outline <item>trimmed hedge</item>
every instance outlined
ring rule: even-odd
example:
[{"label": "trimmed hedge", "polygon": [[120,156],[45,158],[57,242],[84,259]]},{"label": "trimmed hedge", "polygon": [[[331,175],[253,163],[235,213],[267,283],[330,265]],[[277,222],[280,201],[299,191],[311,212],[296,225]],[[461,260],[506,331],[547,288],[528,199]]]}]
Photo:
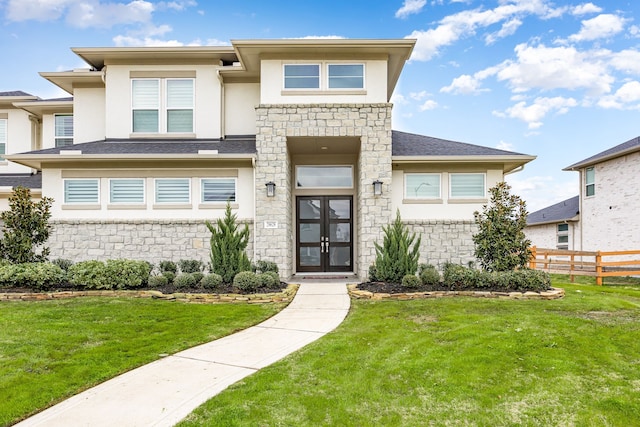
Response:
[{"label": "trimmed hedge", "polygon": [[412,289],[416,289],[420,287],[421,281],[420,283],[420,278],[415,275],[411,274],[406,274],[408,275],[403,276],[402,281],[401,283],[404,288]]},{"label": "trimmed hedge", "polygon": [[260,281],[261,287],[268,288],[273,288],[279,286],[280,282],[280,278],[277,272],[271,271],[267,271],[257,275]]},{"label": "trimmed hedge", "polygon": [[40,263],[4,264],[0,266],[0,286],[13,288],[20,287],[30,288],[40,290],[48,290],[61,285],[66,279],[66,273],[58,266],[49,262],[44,262]]},{"label": "trimmed hedge", "polygon": [[222,278],[219,274],[211,273],[206,275],[201,279],[200,284],[204,289],[211,290],[215,290],[222,286]]},{"label": "trimmed hedge", "polygon": [[68,277],[70,282],[75,285],[87,289],[132,289],[139,288],[147,284],[151,269],[149,263],[142,261],[119,259],[104,262],[95,260],[79,262],[69,268]]},{"label": "trimmed hedge", "polygon": [[505,291],[524,292],[529,291],[538,292],[547,290],[551,288],[551,283],[549,274],[538,270],[524,269],[502,272],[489,272],[466,267],[449,263],[444,265],[443,282],[444,286],[451,290],[483,290],[481,289],[494,290],[498,289]]},{"label": "trimmed hedge", "polygon": [[254,273],[250,271],[241,271],[234,276],[233,282],[233,286],[242,291],[251,292],[257,290],[260,286],[260,280],[258,276]]}]

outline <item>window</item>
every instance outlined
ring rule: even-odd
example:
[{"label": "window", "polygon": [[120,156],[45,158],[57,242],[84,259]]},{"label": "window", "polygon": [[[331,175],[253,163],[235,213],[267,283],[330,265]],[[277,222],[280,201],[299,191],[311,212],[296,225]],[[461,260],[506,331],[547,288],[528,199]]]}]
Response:
[{"label": "window", "polygon": [[236,178],[207,178],[201,180],[201,199],[203,203],[228,202],[236,202]]},{"label": "window", "polygon": [[486,198],[485,189],[485,174],[481,173],[456,173],[454,174],[450,174],[450,194],[451,198]]},{"label": "window", "polygon": [[110,203],[117,204],[141,204],[145,202],[144,191],[144,179],[130,178],[132,179],[110,179],[109,184],[110,198],[109,196]]},{"label": "window", "polygon": [[328,64],[328,89],[364,89],[364,64]]},{"label": "window", "polygon": [[194,79],[132,79],[132,129],[134,133],[192,133],[194,128]]},{"label": "window", "polygon": [[351,166],[297,166],[296,171],[296,188],[353,188],[353,171]]},{"label": "window", "polygon": [[596,195],[595,194],[595,168],[593,167],[588,167],[590,168],[586,168],[585,175],[585,186],[586,195],[587,197]]},{"label": "window", "polygon": [[405,198],[410,199],[438,199],[441,197],[440,182],[440,174],[416,173],[407,173],[405,176]]},{"label": "window", "polygon": [[1,118],[0,119],[0,160],[4,160],[4,155],[7,154],[7,119]]},{"label": "window", "polygon": [[155,179],[155,203],[190,203],[190,179],[186,178],[178,178],[164,179]]},{"label": "window", "polygon": [[320,66],[317,64],[286,64],[284,67],[284,89],[320,89]]},{"label": "window", "polygon": [[569,241],[569,225],[565,223],[557,225],[557,248],[567,250]]},{"label": "window", "polygon": [[99,203],[99,179],[66,179],[64,182],[64,203],[69,204],[92,204]]},{"label": "window", "polygon": [[73,143],[73,115],[69,114],[54,114],[55,122],[55,147],[62,147],[74,144]]}]

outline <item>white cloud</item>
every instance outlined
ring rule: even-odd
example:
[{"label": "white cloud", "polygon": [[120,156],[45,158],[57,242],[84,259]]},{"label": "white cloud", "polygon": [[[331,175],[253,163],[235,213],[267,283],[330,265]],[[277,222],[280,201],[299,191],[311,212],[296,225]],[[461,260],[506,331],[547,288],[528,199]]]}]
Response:
[{"label": "white cloud", "polygon": [[505,181],[512,187],[512,194],[516,194],[526,201],[528,213],[531,213],[572,197],[576,196],[578,192],[578,183],[577,174],[567,174],[567,177],[561,181],[556,180],[551,176],[534,176],[525,178],[518,174],[510,174],[505,177]]},{"label": "white cloud", "polygon": [[598,102],[598,106],[607,109],[623,109],[627,108],[636,109],[640,108],[640,82],[636,81],[632,81],[626,83],[622,86],[612,95],[601,98]]},{"label": "white cloud", "polygon": [[582,15],[596,13],[600,13],[603,9],[598,6],[597,6],[592,3],[587,3],[573,7],[572,14],[577,16]]},{"label": "white cloud", "polygon": [[514,145],[510,143],[508,143],[504,141],[500,141],[496,146],[495,148],[502,150],[511,151],[515,150],[514,149]]},{"label": "white cloud", "polygon": [[465,95],[472,94],[479,94],[477,93],[488,91],[488,89],[480,89],[481,82],[482,81],[475,76],[465,75],[461,75],[452,81],[451,85],[441,88],[439,92],[448,93],[461,94]]},{"label": "white cloud", "polygon": [[397,18],[405,18],[410,15],[418,13],[422,10],[426,3],[426,0],[405,0],[402,7],[396,11],[395,16]]},{"label": "white cloud", "polygon": [[514,34],[517,30],[523,23],[520,19],[512,19],[512,20],[505,22],[502,27],[499,31],[488,35],[485,38],[485,42],[488,46],[499,40]]},{"label": "white cloud", "polygon": [[533,103],[529,105],[524,101],[520,102],[509,108],[504,112],[500,112],[494,111],[493,114],[499,117],[504,117],[520,119],[528,124],[529,129],[538,129],[543,125],[542,120],[548,114],[555,111],[557,115],[566,113],[569,109],[578,105],[577,101],[572,98],[555,97],[551,98],[545,97],[535,98]]},{"label": "white cloud", "polygon": [[582,26],[580,31],[576,34],[570,36],[569,40],[574,42],[587,41],[611,37],[623,31],[626,21],[625,19],[619,16],[611,14],[601,14],[594,18],[589,20],[582,21]]},{"label": "white cloud", "polygon": [[610,53],[609,58],[609,62],[611,66],[618,70],[626,72],[630,74],[636,74],[640,75],[640,51],[627,49],[618,52],[614,52]]},{"label": "white cloud", "polygon": [[427,100],[426,102],[422,104],[419,108],[420,111],[426,111],[435,109],[438,107],[438,103],[435,101],[431,100]]},{"label": "white cloud", "polygon": [[410,98],[415,100],[419,101],[423,99],[428,96],[429,96],[429,93],[426,91],[421,91],[419,92],[411,92],[409,95]]}]

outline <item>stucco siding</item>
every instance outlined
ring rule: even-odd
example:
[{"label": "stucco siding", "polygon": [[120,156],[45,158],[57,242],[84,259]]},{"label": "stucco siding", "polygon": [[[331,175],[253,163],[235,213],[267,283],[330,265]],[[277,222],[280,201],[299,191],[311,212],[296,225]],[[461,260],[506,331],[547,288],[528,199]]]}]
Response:
[{"label": "stucco siding", "polygon": [[[23,110],[11,109],[0,109],[0,115],[7,118],[7,130],[6,153],[11,154],[26,152],[32,150],[32,123],[29,118],[30,114]],[[31,169],[27,167],[11,162],[4,160],[0,160],[0,173],[30,173]]]},{"label": "stucco siding", "polygon": [[260,87],[258,83],[245,83],[243,84],[225,84],[224,89],[224,99],[225,109],[224,113],[225,127],[224,131],[225,135],[254,135],[256,132],[256,118],[255,107],[259,104],[260,94]]},{"label": "stucco siding", "polygon": [[[105,114],[105,88],[79,88],[74,90],[74,142],[75,144],[100,140],[104,139],[106,135]],[[120,107],[125,111],[127,108]]]}]

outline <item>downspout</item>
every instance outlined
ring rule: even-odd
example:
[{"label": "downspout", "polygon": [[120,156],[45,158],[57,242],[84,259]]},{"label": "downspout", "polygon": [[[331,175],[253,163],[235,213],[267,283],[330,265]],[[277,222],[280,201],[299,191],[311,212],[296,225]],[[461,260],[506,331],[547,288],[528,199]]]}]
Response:
[{"label": "downspout", "polygon": [[525,165],[524,164],[510,171],[503,174],[504,176],[519,172],[520,172],[525,169]]},{"label": "downspout", "polygon": [[220,68],[216,69],[216,74],[220,83],[220,135],[222,138],[226,138],[225,121],[225,87],[223,78],[220,72]]},{"label": "downspout", "polygon": [[[40,117],[33,115],[29,115],[29,119],[31,123],[32,130],[31,135],[31,150],[37,150],[42,148],[42,134],[41,129],[42,121]],[[38,170],[37,168],[31,168],[31,175],[37,174]]]},{"label": "downspout", "polygon": [[255,156],[252,160],[253,187],[253,212],[254,210],[253,219],[253,258],[254,262],[258,259],[257,246],[256,242],[257,230],[257,220],[256,222],[257,214],[257,207],[256,203],[257,199],[256,194],[257,190],[256,185],[256,160]]}]

